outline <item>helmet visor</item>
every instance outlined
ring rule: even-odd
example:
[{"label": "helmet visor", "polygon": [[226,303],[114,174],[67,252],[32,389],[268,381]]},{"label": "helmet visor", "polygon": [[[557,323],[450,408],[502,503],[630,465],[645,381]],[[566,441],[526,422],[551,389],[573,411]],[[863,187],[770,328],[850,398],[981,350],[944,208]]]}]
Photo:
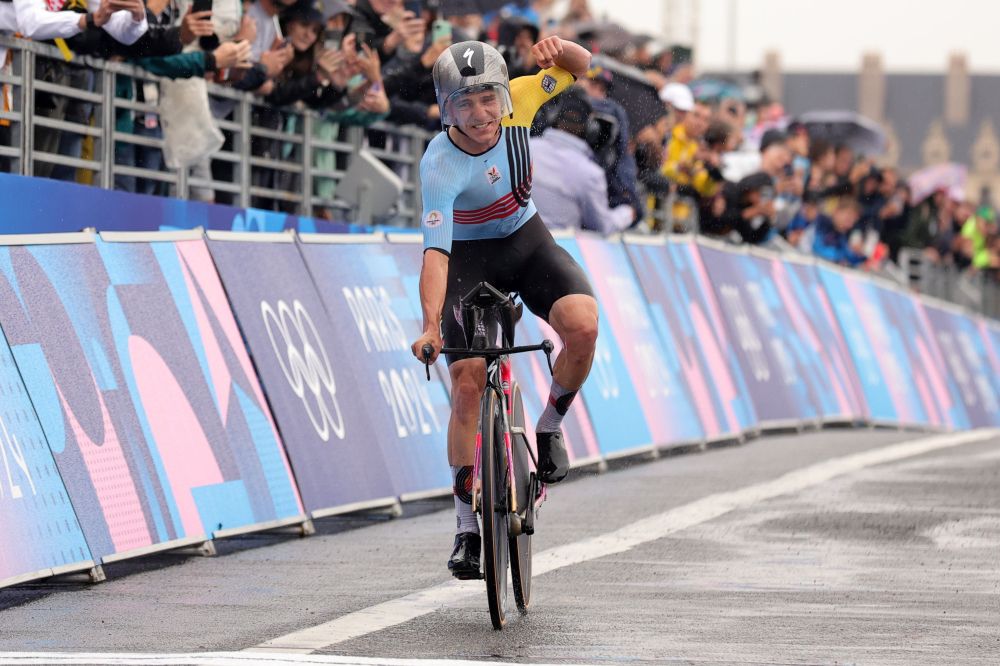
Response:
[{"label": "helmet visor", "polygon": [[495,121],[513,113],[513,105],[508,88],[501,83],[485,83],[462,88],[454,92],[444,100],[440,100],[442,125],[449,126],[468,127]]}]

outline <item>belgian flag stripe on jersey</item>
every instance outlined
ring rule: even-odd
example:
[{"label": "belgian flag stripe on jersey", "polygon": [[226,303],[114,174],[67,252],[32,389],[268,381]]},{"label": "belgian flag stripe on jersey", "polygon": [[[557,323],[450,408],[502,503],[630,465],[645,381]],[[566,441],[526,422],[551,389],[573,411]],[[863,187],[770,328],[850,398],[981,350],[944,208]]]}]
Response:
[{"label": "belgian flag stripe on jersey", "polygon": [[525,207],[530,199],[531,175],[530,154],[528,144],[528,138],[529,128],[516,126],[505,127],[510,172],[514,181],[512,189],[515,199],[520,207]]}]

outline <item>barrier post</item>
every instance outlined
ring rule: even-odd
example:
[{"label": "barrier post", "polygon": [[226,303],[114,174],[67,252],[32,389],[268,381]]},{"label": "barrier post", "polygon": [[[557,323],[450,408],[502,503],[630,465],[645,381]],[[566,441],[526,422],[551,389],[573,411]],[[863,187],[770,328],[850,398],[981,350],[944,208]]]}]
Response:
[{"label": "barrier post", "polygon": [[101,189],[114,189],[113,171],[115,160],[115,143],[114,136],[116,128],[115,115],[115,98],[117,74],[106,68],[100,71],[99,83],[102,100],[100,104],[99,125],[102,132],[100,138],[95,139],[95,157],[99,157],[101,165],[99,176],[99,181]]}]

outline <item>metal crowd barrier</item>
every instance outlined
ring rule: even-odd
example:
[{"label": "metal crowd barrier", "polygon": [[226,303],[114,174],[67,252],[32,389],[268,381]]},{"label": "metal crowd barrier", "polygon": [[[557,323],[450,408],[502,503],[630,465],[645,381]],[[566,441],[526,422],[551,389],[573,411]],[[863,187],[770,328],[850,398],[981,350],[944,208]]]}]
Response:
[{"label": "metal crowd barrier", "polygon": [[[182,199],[207,198],[237,206],[276,209],[293,214],[316,215],[326,212],[335,219],[366,222],[351,218],[350,206],[336,196],[336,187],[357,150],[367,147],[403,180],[404,191],[392,217],[376,221],[399,226],[417,226],[420,213],[419,160],[431,135],[418,128],[377,123],[367,128],[333,124],[325,115],[300,107],[282,109],[277,130],[258,123],[270,107],[253,95],[210,83],[207,90],[214,99],[230,105],[233,111],[217,123],[227,140],[223,148],[212,155],[212,168],[209,173],[184,170],[156,170],[116,163],[116,145],[163,149],[164,139],[119,130],[115,124],[120,113],[157,113],[157,104],[117,97],[118,84],[160,83],[164,80],[137,67],[80,55],[67,62],[56,47],[0,34],[0,49],[10,50],[10,68],[0,67],[0,87],[6,89],[0,99],[0,171],[32,176],[79,180],[106,189],[114,189],[119,178],[147,179],[163,185],[161,194]],[[902,252],[899,275],[890,276],[922,292],[1000,318],[1000,284],[990,276],[929,264],[919,252]],[[698,232],[697,207],[672,195],[660,198],[646,217],[657,232]],[[68,157],[63,145],[74,141],[85,145],[80,157]],[[674,213],[674,203],[687,203],[688,215],[678,220]],[[261,154],[260,144],[269,142],[278,147],[277,154]]]},{"label": "metal crowd barrier", "polygon": [[1000,283],[992,274],[980,271],[960,270],[953,266],[936,264],[928,260],[921,250],[903,247],[899,255],[899,263],[909,286],[920,292],[961,306],[993,318],[1000,318]]},{"label": "metal crowd barrier", "polygon": [[[207,84],[210,96],[232,107],[232,113],[216,121],[227,140],[223,148],[212,155],[212,173],[183,170],[156,170],[116,163],[116,144],[163,150],[164,139],[119,130],[115,125],[120,113],[155,114],[158,105],[115,96],[119,85],[126,84],[141,88],[144,83],[159,83],[165,80],[135,66],[81,55],[67,62],[56,47],[0,34],[0,50],[7,48],[12,56],[9,69],[0,68],[0,83],[9,93],[10,109],[0,103],[0,170],[23,175],[75,180],[113,190],[117,179],[124,177],[161,182],[163,194],[172,197],[210,199],[238,206],[276,208],[293,214],[314,215],[318,209],[333,209],[347,219],[350,206],[336,197],[336,186],[346,170],[352,155],[366,146],[402,178],[405,189],[393,218],[379,221],[404,226],[416,225],[421,209],[418,162],[431,135],[419,128],[377,123],[367,128],[333,124],[322,114],[300,107],[281,109],[279,130],[257,123],[268,105],[254,95],[211,83]],[[60,154],[60,143],[85,143],[81,158]],[[269,141],[280,148],[277,155],[263,155],[252,146]]]}]

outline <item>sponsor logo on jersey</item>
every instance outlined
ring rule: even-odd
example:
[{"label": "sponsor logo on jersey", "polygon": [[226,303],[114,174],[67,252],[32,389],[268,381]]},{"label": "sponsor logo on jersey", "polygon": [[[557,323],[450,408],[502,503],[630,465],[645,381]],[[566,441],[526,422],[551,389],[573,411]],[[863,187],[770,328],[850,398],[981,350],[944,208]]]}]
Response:
[{"label": "sponsor logo on jersey", "polygon": [[542,80],[541,86],[545,93],[550,94],[555,90],[557,83],[556,79],[549,75],[545,75]]},{"label": "sponsor logo on jersey", "polygon": [[491,185],[495,184],[502,179],[502,175],[497,166],[493,165],[486,171],[486,175],[487,179]]},{"label": "sponsor logo on jersey", "polygon": [[443,216],[441,212],[433,209],[432,211],[428,212],[423,221],[423,225],[428,228],[434,228],[440,226],[443,222]]}]

